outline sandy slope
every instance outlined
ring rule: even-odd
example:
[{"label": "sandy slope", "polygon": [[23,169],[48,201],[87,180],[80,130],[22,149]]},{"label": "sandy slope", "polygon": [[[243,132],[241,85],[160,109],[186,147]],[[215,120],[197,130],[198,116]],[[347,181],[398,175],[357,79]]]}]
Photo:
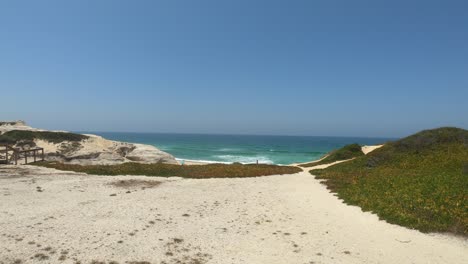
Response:
[{"label": "sandy slope", "polygon": [[[16,259],[29,263],[89,263],[93,260],[108,261],[114,260],[123,263],[127,261],[148,261],[153,263],[371,263],[464,263],[468,257],[468,240],[450,236],[422,233],[379,221],[375,215],[364,213],[357,207],[347,206],[327,191],[325,187],[306,172],[293,175],[238,179],[218,179],[196,180],[176,178],[158,178],[127,176],[112,177],[94,176],[63,172],[42,168],[24,166],[16,169],[0,169],[0,263],[10,263]],[[120,179],[139,179],[163,182],[159,186],[144,189],[140,187],[120,188],[107,185]]]},{"label": "sandy slope", "polygon": [[378,145],[362,146],[362,148],[361,148],[363,153],[366,154],[367,154],[377,149],[382,147],[383,145],[384,147],[383,143],[382,145]]}]

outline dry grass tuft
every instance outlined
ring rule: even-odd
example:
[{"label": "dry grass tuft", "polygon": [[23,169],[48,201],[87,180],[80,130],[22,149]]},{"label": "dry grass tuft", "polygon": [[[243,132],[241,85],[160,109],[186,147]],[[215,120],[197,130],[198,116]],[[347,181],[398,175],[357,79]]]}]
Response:
[{"label": "dry grass tuft", "polygon": [[106,264],[105,261],[102,261],[95,260],[91,261],[91,264]]},{"label": "dry grass tuft", "polygon": [[162,183],[158,181],[146,180],[140,180],[133,179],[129,180],[123,180],[115,181],[108,184],[114,187],[128,189],[133,188],[153,188],[158,186]]},{"label": "dry grass tuft", "polygon": [[34,255],[34,259],[35,258],[41,261],[49,259],[49,256],[42,253],[38,253]]}]

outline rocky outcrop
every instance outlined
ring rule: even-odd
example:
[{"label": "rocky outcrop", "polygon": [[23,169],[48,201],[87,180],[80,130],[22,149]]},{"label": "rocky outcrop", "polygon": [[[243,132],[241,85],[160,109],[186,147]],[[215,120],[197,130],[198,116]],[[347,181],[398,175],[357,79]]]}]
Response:
[{"label": "rocky outcrop", "polygon": [[[44,148],[45,156],[46,160],[73,164],[88,165],[107,165],[118,164],[126,162],[153,163],[163,163],[178,164],[173,156],[150,145],[138,144],[108,140],[100,136],[88,134],[78,137],[74,134],[61,131],[47,131],[33,128],[28,126],[21,120],[16,122],[0,122],[0,134],[7,139],[11,131],[19,130],[36,132],[32,135],[28,135],[28,138],[17,138],[21,133],[16,134],[14,139],[14,147],[25,149],[37,147]],[[56,136],[60,133],[60,137]],[[51,137],[53,140],[47,139]]]}]

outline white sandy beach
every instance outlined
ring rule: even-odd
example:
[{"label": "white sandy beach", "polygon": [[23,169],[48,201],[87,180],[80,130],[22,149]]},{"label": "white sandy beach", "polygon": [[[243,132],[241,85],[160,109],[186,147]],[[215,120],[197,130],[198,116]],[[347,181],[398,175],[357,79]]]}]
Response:
[{"label": "white sandy beach", "polygon": [[[440,234],[425,234],[381,221],[375,215],[363,212],[357,207],[345,205],[333,195],[317,180],[307,172],[290,175],[235,179],[213,179],[197,180],[193,179],[125,176],[91,176],[29,166],[1,166],[0,171],[0,263],[62,263],[89,263],[96,261],[127,263],[134,261],[147,261],[151,263],[426,263],[465,263],[468,255],[468,243],[466,239]],[[130,179],[162,182],[156,186],[116,187],[108,184]]]},{"label": "white sandy beach", "polygon": [[0,1],[0,203],[0,264],[468,264],[468,1],[267,1],[157,1],[79,1]]}]

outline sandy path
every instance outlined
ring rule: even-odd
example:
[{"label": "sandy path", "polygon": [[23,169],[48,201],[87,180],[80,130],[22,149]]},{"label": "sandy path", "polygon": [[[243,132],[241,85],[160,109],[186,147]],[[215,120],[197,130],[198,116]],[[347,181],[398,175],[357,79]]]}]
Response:
[{"label": "sandy path", "polygon": [[[422,233],[379,221],[375,215],[364,213],[357,207],[347,206],[327,191],[325,187],[306,172],[290,175],[240,179],[219,179],[197,180],[175,178],[171,179],[128,176],[110,177],[82,175],[26,166],[15,170],[0,168],[0,263],[11,263],[17,259],[30,263],[89,263],[93,260],[123,263],[127,261],[148,261],[152,263],[391,263],[461,263],[468,258],[468,240],[450,236]],[[163,181],[161,185],[151,188],[118,188],[107,184],[121,179],[137,179]]]}]

